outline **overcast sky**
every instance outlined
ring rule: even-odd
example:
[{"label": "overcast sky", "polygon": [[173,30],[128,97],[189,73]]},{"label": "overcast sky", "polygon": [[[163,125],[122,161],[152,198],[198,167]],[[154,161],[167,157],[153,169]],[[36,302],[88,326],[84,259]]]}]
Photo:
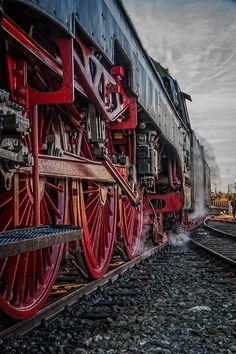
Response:
[{"label": "overcast sky", "polygon": [[[167,67],[172,75],[177,78],[183,91],[191,95],[193,102],[188,105],[192,127],[201,137],[207,153],[211,158],[210,164],[214,166],[214,158],[220,170],[220,178],[213,178],[213,190],[217,184],[217,189],[227,190],[227,185],[236,182],[236,1],[230,0],[124,0],[125,6],[148,53],[165,67]],[[217,174],[216,168],[212,167],[212,175]]]}]

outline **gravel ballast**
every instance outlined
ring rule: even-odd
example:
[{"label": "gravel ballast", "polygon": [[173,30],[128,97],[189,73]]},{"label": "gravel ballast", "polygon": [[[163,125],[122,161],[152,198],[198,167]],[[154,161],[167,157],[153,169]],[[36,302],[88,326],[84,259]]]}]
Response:
[{"label": "gravel ballast", "polygon": [[177,353],[181,354],[236,353],[236,318],[235,314],[236,302],[236,282],[235,273],[218,261],[210,261],[203,255],[185,245],[185,247],[172,246],[168,252],[161,255],[155,255],[144,261],[132,269],[126,272],[115,282],[106,286],[92,294],[72,308],[65,311],[61,317],[51,323],[17,339],[0,340],[0,347],[1,353],[24,353],[79,354],[102,353],[112,354],[129,353],[152,354],[159,353],[168,354]]}]

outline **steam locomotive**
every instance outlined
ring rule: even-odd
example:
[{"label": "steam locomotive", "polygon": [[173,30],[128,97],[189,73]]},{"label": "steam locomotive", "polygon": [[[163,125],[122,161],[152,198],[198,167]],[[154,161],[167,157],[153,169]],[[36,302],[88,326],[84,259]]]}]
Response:
[{"label": "steam locomotive", "polygon": [[25,319],[35,314],[46,301],[62,260],[72,259],[77,268],[94,278],[102,278],[109,266],[114,247],[126,255],[126,259],[133,259],[141,252],[140,243],[151,241],[159,245],[167,240],[166,231],[174,222],[188,224],[188,214],[197,209],[198,196],[202,196],[203,205],[207,204],[210,176],[203,150],[191,128],[185,101],[189,96],[181,91],[177,81],[159,64],[148,56],[123,5],[121,0],[49,0],[0,0],[0,230],[0,309],[14,319]]}]

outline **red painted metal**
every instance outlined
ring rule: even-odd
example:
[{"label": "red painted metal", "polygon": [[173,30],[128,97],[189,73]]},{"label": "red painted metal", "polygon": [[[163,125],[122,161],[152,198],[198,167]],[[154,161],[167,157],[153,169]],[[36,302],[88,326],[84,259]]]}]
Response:
[{"label": "red painted metal", "polygon": [[55,60],[56,59],[23,31],[11,20],[4,15],[0,21],[1,28],[6,31],[9,36],[9,43],[19,48],[28,55],[33,55],[32,61],[38,60],[42,64],[54,72],[62,78],[62,85],[58,90],[47,92],[39,92],[29,87],[27,81],[27,63],[20,59],[12,59],[14,58],[8,54],[8,66],[10,77],[11,92],[13,100],[26,107],[41,104],[73,103],[74,97],[74,73],[73,50],[73,39],[66,37],[55,40],[60,52],[62,64],[60,64]]},{"label": "red painted metal", "polygon": [[108,172],[101,162],[89,161],[77,158],[66,153],[64,157],[60,157],[43,155],[39,155],[39,174],[42,176],[50,176],[59,178],[64,177],[79,178],[85,180],[96,180],[100,182],[112,183],[114,185],[115,181],[111,174]]},{"label": "red painted metal", "polygon": [[60,52],[62,63],[62,73],[63,71],[62,77],[63,79],[61,87],[57,90],[50,92],[36,92],[32,89],[29,89],[29,102],[30,106],[38,104],[53,104],[72,103],[74,100],[74,72],[73,49],[73,40],[69,38],[59,38],[56,42]]},{"label": "red painted metal", "polygon": [[40,194],[39,187],[39,169],[38,152],[39,154],[38,147],[38,143],[39,145],[38,138],[38,106],[34,106],[32,112],[32,133],[34,137],[32,140],[33,156],[34,160],[33,173],[33,183],[34,187],[33,191],[34,201],[33,205],[34,211],[34,222],[35,226],[40,225],[40,197],[39,192]]},{"label": "red painted metal", "polygon": [[121,120],[119,120],[119,119],[111,124],[111,130],[119,130],[126,129],[124,130],[131,129],[135,129],[137,125],[137,101],[136,97],[130,96],[129,99],[129,113],[128,117]]},{"label": "red painted metal", "polygon": [[112,67],[110,71],[112,75],[116,77],[119,81],[125,76],[125,71],[123,67],[121,66],[116,66]]},{"label": "red painted metal", "polygon": [[[71,204],[71,217],[65,217],[66,221],[72,224],[82,226],[83,230],[83,240],[74,244],[73,247],[77,251],[81,243],[82,251],[82,256],[76,258],[79,264],[85,266],[93,278],[103,277],[109,265],[116,233],[117,195],[115,183],[114,179],[101,163],[97,161],[92,161],[91,148],[86,139],[86,130],[81,128],[81,149],[79,150],[80,156],[76,156],[76,151],[73,153],[67,152],[68,148],[72,149],[73,141],[69,140],[69,146],[65,142],[65,137],[75,136],[75,126],[65,126],[65,118],[62,110],[59,115],[52,107],[53,112],[51,115],[46,111],[42,111],[44,126],[39,129],[39,146],[43,146],[45,137],[52,132],[60,134],[61,145],[65,152],[63,157],[43,155],[39,154],[39,176],[50,176],[56,178],[72,178],[71,186],[63,191],[64,196]],[[80,130],[80,123],[77,125]],[[105,132],[108,133],[108,128]]]},{"label": "red painted metal", "polygon": [[109,158],[110,157],[104,156],[104,161],[102,162],[103,164],[115,180],[120,187],[124,193],[129,199],[132,204],[132,205],[137,206],[140,204],[140,200],[137,195],[136,196],[125,179],[119,172],[116,168],[115,166]]},{"label": "red painted metal", "polygon": [[[76,75],[85,92],[89,97],[104,118],[114,122],[118,119],[120,125],[114,124],[112,129],[132,129],[136,127],[137,123],[137,115],[136,98],[128,96],[121,86],[121,77],[125,75],[122,67],[117,66],[111,69],[113,76],[109,74],[95,56],[83,43],[80,38],[76,38],[77,43],[80,47],[82,58],[74,51],[74,55],[76,66]],[[12,21],[8,17],[3,16],[0,22],[1,26],[8,34],[10,43],[18,47],[28,55],[33,55],[32,61],[37,60],[62,78],[63,83],[60,89],[52,92],[38,92],[27,86],[27,82],[18,84],[16,83],[14,89],[10,92],[16,92],[18,97],[15,97],[16,101],[28,107],[37,104],[45,104],[72,103],[74,99],[74,86],[78,87],[78,82],[74,83],[73,46],[73,40],[66,37],[55,40],[61,54],[62,64],[58,63],[53,56],[38,44]],[[26,67],[17,69],[20,75],[25,74]],[[13,87],[14,80],[11,80],[11,87]],[[9,56],[8,61],[13,60]],[[101,93],[101,86],[103,86],[103,90]],[[12,69],[15,65],[11,65]],[[11,78],[15,75],[11,74]]]},{"label": "red painted metal", "polygon": [[157,208],[155,209],[157,213],[161,213],[179,211],[183,207],[184,201],[184,197],[183,192],[179,191],[179,192],[170,191],[169,193],[163,194],[150,195],[150,199],[151,201],[158,200],[164,201],[164,205],[165,204],[163,208]]},{"label": "red painted metal", "polygon": [[[113,76],[109,74],[93,53],[89,50],[79,38],[75,39],[80,48],[81,57],[74,50],[74,56],[76,67],[76,73],[77,79],[100,113],[104,118],[114,122],[118,119],[123,123],[118,129],[133,129],[137,125],[136,106],[136,98],[128,96],[121,86],[121,77],[125,75],[122,67],[117,66],[111,69]],[[10,44],[20,47],[22,51],[29,55],[33,56],[33,61],[37,60],[58,75],[64,79],[60,89],[52,92],[38,92],[28,87],[26,91],[27,82],[24,84],[16,85],[14,92],[20,97],[16,98],[20,104],[27,106],[32,106],[36,104],[45,104],[72,103],[74,99],[74,72],[73,57],[72,53],[73,49],[73,39],[65,37],[55,40],[61,55],[62,65],[58,63],[52,55],[39,45],[29,36],[17,26],[14,22],[4,15],[0,21],[1,26],[8,34]],[[23,74],[27,68],[18,69],[18,73]],[[11,87],[15,81],[11,79]],[[117,129],[115,124],[112,129]],[[20,96],[25,96],[24,99]],[[78,81],[75,86],[77,87]]]},{"label": "red painted metal", "polygon": [[[33,153],[34,157],[33,176],[21,173],[19,179],[18,187],[14,184],[13,188],[9,191],[0,191],[0,220],[1,230],[11,229],[17,224],[24,227],[42,224],[64,223],[68,221],[69,198],[63,193],[64,187],[62,182],[59,183],[52,179],[48,182],[45,176],[39,178],[39,173],[38,154],[41,149],[45,138],[48,133],[48,121],[52,120],[49,109],[48,114],[43,114],[41,107],[39,110],[37,105],[30,109],[30,90],[27,83],[27,62],[20,59],[8,56],[7,60],[10,91],[14,99],[25,107],[25,114],[31,121],[32,131],[30,135],[24,138],[24,142]],[[47,299],[61,260],[64,245],[62,244],[23,254],[11,257],[1,261],[1,276],[0,307],[7,314],[13,318],[18,319],[24,319],[33,316],[42,306]],[[17,208],[17,199],[19,208],[18,214],[11,211]],[[47,103],[46,95],[45,99]]]},{"label": "red painted metal", "polygon": [[73,184],[72,196],[73,214],[73,224],[81,226],[83,229],[83,238],[81,241],[84,259],[89,272],[93,278],[101,278],[107,271],[110,261],[114,244],[116,233],[117,198],[117,191],[116,186],[112,186],[94,181],[90,182],[82,181],[74,181]]},{"label": "red painted metal", "polygon": [[13,189],[14,187],[13,194],[13,203],[14,207],[13,214],[13,227],[15,228],[19,226],[19,202],[20,204],[19,197],[19,176],[18,174],[14,174],[13,181]]},{"label": "red painted metal", "polygon": [[143,202],[142,204],[143,196],[143,191],[139,191],[139,197],[141,202],[138,206],[134,207],[131,203],[128,197],[122,197],[122,209],[121,213],[122,217],[122,236],[123,236],[126,253],[130,260],[134,259],[140,252],[140,245],[142,236],[143,224]]},{"label": "red painted metal", "polygon": [[15,44],[28,54],[32,54],[36,58],[43,64],[44,64],[60,76],[62,76],[62,70],[61,66],[55,59],[51,54],[50,54],[35,41],[18,26],[9,18],[5,14],[0,20],[0,25],[5,32],[9,35],[9,39],[14,39]]},{"label": "red painted metal", "polygon": [[[55,246],[10,257],[0,260],[0,278],[1,282],[0,299],[0,307],[9,316],[16,319],[24,319],[33,316],[43,305],[47,298],[56,275],[61,260],[63,249],[63,245],[57,245]],[[20,201],[19,210],[19,226],[33,226],[34,222],[34,193],[32,187],[32,178],[22,176],[19,180],[19,197]],[[62,218],[66,207],[61,199],[64,198],[63,194],[57,190],[58,186],[53,184],[47,185],[48,191],[46,187],[45,179],[40,179],[39,187],[40,191],[40,207],[42,218],[42,223],[47,224],[51,224],[53,218],[58,217],[53,212],[51,205],[47,204],[45,199],[48,194],[49,197],[49,190],[53,191],[57,193],[58,207],[50,197],[51,202]],[[1,231],[11,229],[13,225],[13,216],[12,212],[14,205],[14,189],[1,193],[0,198],[1,203],[0,214],[0,219]]]},{"label": "red painted metal", "polygon": [[123,69],[116,67],[110,71],[115,73],[113,77],[104,67],[96,57],[94,53],[83,43],[81,39],[77,37],[75,40],[80,50],[74,52],[75,64],[75,74],[82,86],[85,92],[104,119],[114,122],[118,119],[121,121],[126,119],[136,123],[136,112],[133,108],[134,102],[133,104],[134,99],[129,97],[121,86],[120,79],[121,75],[117,75],[117,73],[123,75]]}]

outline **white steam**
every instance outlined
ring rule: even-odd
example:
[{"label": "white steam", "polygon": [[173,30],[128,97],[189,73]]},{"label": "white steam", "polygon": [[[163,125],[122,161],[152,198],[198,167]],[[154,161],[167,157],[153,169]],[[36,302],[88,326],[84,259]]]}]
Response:
[{"label": "white steam", "polygon": [[171,231],[170,230],[168,237],[169,235],[169,241],[171,245],[179,247],[186,247],[190,239],[188,233],[184,232],[183,232],[176,234],[175,234]]}]

